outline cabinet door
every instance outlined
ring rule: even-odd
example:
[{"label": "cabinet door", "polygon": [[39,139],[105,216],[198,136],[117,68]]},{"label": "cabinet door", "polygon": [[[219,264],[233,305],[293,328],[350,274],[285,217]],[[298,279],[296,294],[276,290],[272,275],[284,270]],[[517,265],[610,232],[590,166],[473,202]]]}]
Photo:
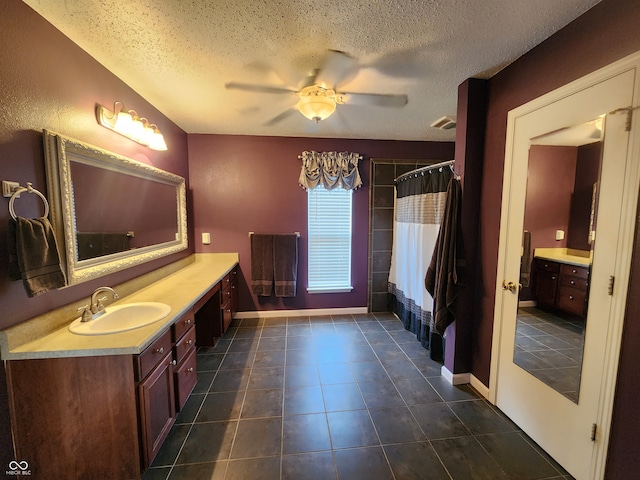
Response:
[{"label": "cabinet door", "polygon": [[537,271],[535,293],[538,304],[542,306],[554,307],[555,305],[558,280],[558,274],[556,273],[544,271]]},{"label": "cabinet door", "polygon": [[157,453],[175,421],[176,416],[173,378],[173,361],[171,349],[157,366],[139,386],[140,415],[143,459],[144,467],[148,467]]},{"label": "cabinet door", "polygon": [[176,392],[177,410],[180,411],[184,406],[197,381],[196,350],[193,346],[189,351],[181,364],[175,369],[175,382]]},{"label": "cabinet door", "polygon": [[557,303],[558,308],[566,312],[577,316],[584,317],[586,313],[586,290],[574,288],[563,285],[559,288]]}]

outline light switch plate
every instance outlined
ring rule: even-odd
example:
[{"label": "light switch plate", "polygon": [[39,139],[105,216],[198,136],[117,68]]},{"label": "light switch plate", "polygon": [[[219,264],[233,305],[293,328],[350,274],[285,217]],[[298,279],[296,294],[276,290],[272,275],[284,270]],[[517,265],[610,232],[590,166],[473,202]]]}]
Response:
[{"label": "light switch plate", "polygon": [[202,243],[206,245],[207,245],[211,243],[211,238],[210,233],[206,232],[204,233],[202,233]]},{"label": "light switch plate", "polygon": [[565,234],[564,230],[556,230],[555,240],[562,240],[565,238]]}]

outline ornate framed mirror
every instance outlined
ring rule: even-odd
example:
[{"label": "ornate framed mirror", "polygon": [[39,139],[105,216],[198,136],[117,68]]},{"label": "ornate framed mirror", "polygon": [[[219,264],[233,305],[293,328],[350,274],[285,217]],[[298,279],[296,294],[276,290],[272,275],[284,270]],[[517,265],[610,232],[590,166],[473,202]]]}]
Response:
[{"label": "ornate framed mirror", "polygon": [[44,130],[44,139],[47,180],[52,223],[55,230],[63,268],[69,285],[83,282],[187,249],[186,180],[177,175],[102,149]]}]

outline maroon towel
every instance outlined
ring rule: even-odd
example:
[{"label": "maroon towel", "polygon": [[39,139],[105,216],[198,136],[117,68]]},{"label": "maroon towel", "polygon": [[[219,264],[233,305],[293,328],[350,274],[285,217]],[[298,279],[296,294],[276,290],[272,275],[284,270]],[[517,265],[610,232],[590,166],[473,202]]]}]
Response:
[{"label": "maroon towel", "polygon": [[461,189],[460,182],[453,177],[448,184],[445,208],[433,255],[425,277],[425,287],[434,299],[431,330],[443,335],[448,325],[455,321],[457,297],[465,285],[465,263],[460,221],[461,197]]},{"label": "maroon towel", "polygon": [[[8,243],[10,263],[10,277],[16,279],[18,269],[25,288],[29,297],[36,296],[66,286],[66,280],[60,266],[59,254],[52,225],[47,218],[27,219],[18,217],[9,221],[9,239]],[[19,269],[15,268],[16,262]]]},{"label": "maroon towel", "polygon": [[255,295],[262,296],[270,296],[272,292],[272,288],[274,276],[274,235],[251,234],[251,269],[252,291]]},{"label": "maroon towel", "polygon": [[296,297],[297,270],[298,259],[297,242],[298,238],[296,234],[285,234],[281,235],[274,235],[274,265],[275,295],[278,297]]}]

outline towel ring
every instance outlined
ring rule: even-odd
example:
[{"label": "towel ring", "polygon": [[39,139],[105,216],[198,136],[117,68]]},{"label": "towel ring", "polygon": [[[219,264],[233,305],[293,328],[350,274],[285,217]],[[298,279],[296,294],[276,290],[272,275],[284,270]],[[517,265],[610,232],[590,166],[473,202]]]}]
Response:
[{"label": "towel ring", "polygon": [[18,187],[14,192],[11,197],[9,201],[9,210],[11,217],[15,220],[17,216],[16,216],[14,208],[14,201],[16,197],[20,194],[24,192],[31,193],[38,195],[42,200],[44,204],[44,218],[48,217],[49,211],[49,204],[45,196],[39,191],[33,187],[31,182],[27,182],[27,187]]}]

